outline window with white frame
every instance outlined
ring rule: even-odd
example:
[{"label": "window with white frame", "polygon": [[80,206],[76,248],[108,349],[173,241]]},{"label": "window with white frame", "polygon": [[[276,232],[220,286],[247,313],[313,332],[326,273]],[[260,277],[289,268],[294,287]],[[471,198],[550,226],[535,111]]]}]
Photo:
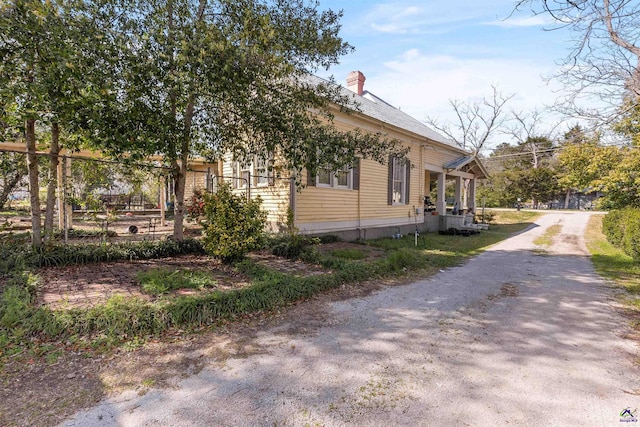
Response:
[{"label": "window with white frame", "polygon": [[260,156],[254,156],[252,161],[234,162],[232,166],[233,180],[233,187],[237,189],[243,189],[249,187],[265,187],[273,184],[273,174],[269,167],[269,158],[263,158]]},{"label": "window with white frame", "polygon": [[239,183],[241,188],[248,186],[250,178],[251,178],[251,163],[247,164],[240,164],[240,173],[239,175],[241,179],[240,179]]},{"label": "window with white frame", "polygon": [[320,187],[328,187],[348,189],[353,189],[353,169],[348,166],[344,166],[336,171],[331,169],[328,167],[319,167],[316,179],[316,185]]},{"label": "window with white frame", "polygon": [[331,170],[328,166],[318,167],[318,172],[317,176],[316,183],[319,186],[328,186],[328,187],[332,186],[332,172]]},{"label": "window with white frame", "polygon": [[352,170],[349,166],[344,166],[336,172],[335,177],[335,187],[342,188],[352,188]]},{"label": "window with white frame", "polygon": [[233,175],[232,180],[233,180],[232,187],[238,189],[245,189],[248,185],[251,174],[251,163],[237,162],[237,161],[233,163],[232,170]]},{"label": "window with white frame", "polygon": [[389,188],[390,192],[389,197],[389,203],[394,205],[399,204],[407,204],[408,202],[409,168],[406,160],[394,157],[390,158],[389,183]]},{"label": "window with white frame", "polygon": [[264,186],[269,186],[269,175],[268,164],[267,160],[257,155],[254,165],[255,185],[259,187]]}]

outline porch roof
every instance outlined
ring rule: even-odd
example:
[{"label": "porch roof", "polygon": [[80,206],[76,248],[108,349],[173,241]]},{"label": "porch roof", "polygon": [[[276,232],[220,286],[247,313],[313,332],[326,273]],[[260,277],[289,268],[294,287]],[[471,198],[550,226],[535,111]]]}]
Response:
[{"label": "porch roof", "polygon": [[485,179],[490,177],[484,166],[478,157],[474,155],[470,155],[468,156],[463,156],[452,161],[451,161],[444,165],[444,169],[447,171],[457,171],[461,170],[465,167],[465,171],[472,173],[476,176],[476,179]]}]

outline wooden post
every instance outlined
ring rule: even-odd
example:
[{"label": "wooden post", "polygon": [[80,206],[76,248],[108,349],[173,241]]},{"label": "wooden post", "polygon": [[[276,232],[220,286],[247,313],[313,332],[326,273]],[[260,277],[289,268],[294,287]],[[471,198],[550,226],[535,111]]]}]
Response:
[{"label": "wooden post", "polygon": [[463,179],[460,177],[455,177],[455,201],[457,205],[459,213],[460,211],[461,213],[464,207],[463,204],[463,198],[462,200],[464,188],[463,187]]},{"label": "wooden post", "polygon": [[63,173],[64,161],[65,157],[63,155],[59,160],[57,167],[57,174],[58,178],[57,183],[57,199],[58,221],[58,230],[65,230],[65,206],[64,202],[65,200],[66,178],[66,174]]},{"label": "wooden post", "polygon": [[475,211],[476,205],[476,180],[475,178],[470,180],[469,185],[468,207],[473,208]]},{"label": "wooden post", "polygon": [[160,178],[160,216],[161,214],[160,223],[161,227],[165,227],[166,223],[165,219],[166,203],[166,181],[164,176],[163,174]]},{"label": "wooden post", "polygon": [[437,190],[437,203],[436,208],[440,216],[446,214],[446,173],[438,173]]},{"label": "wooden post", "polygon": [[[73,207],[71,203],[69,197],[65,197],[65,208],[66,224],[67,230],[73,228]],[[64,156],[65,168],[65,194],[70,191],[70,185],[67,185],[67,180],[71,178],[72,174],[71,164],[72,160],[70,157]]]}]

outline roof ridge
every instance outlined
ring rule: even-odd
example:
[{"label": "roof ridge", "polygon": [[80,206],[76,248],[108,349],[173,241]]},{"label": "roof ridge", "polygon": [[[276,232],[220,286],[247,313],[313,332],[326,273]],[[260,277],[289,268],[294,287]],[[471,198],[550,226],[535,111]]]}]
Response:
[{"label": "roof ridge", "polygon": [[[307,77],[310,84],[317,84],[321,81],[327,84],[336,84],[340,89],[342,95],[348,96],[357,101],[360,107],[358,112],[383,122],[400,128],[421,136],[464,152],[467,152],[450,139],[432,129],[421,121],[389,103],[371,92],[367,91],[360,95],[337,83],[309,73]],[[379,103],[362,95],[366,93],[380,101]]]}]

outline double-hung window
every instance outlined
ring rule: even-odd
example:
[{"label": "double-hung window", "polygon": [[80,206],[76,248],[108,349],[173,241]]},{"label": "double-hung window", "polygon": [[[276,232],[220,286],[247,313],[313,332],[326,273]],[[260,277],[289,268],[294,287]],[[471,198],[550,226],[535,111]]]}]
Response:
[{"label": "double-hung window", "polygon": [[333,174],[331,169],[328,166],[318,167],[318,173],[316,179],[316,184],[319,186],[324,186],[329,187],[333,186],[332,177]]},{"label": "double-hung window", "polygon": [[352,188],[352,177],[353,173],[351,168],[347,166],[344,166],[335,173],[334,181],[335,180],[334,186],[339,188],[343,188],[347,189]]},{"label": "double-hung window", "polygon": [[251,163],[237,162],[237,179],[233,180],[236,182],[236,188],[243,189],[249,187],[249,181],[251,177]]},{"label": "double-hung window", "polygon": [[260,187],[269,186],[269,172],[267,162],[267,160],[257,155],[254,165],[254,170],[255,180],[256,186]]},{"label": "double-hung window", "polygon": [[407,204],[409,203],[409,189],[410,167],[408,162],[404,159],[394,157],[389,158],[389,185],[388,204],[392,205]]},{"label": "double-hung window", "polygon": [[271,170],[269,170],[269,158],[264,158],[260,156],[255,156],[250,160],[238,161],[234,162],[232,167],[233,177],[233,187],[237,189],[244,189],[248,187],[264,187],[273,185],[273,175]]}]

